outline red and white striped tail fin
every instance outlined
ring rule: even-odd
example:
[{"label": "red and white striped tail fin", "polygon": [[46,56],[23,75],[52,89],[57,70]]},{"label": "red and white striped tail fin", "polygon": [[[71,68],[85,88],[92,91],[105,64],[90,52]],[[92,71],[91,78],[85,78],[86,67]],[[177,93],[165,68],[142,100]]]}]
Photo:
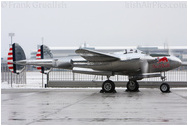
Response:
[{"label": "red and white striped tail fin", "polygon": [[[50,49],[46,46],[45,45],[41,45],[37,52],[36,57],[37,60],[46,59],[52,59],[53,57],[53,56]],[[45,73],[45,74],[49,72],[51,69],[52,68],[47,68],[43,66],[36,66],[36,67],[41,73]]]},{"label": "red and white striped tail fin", "polygon": [[11,44],[9,49],[7,61],[8,67],[9,68],[11,72],[14,72],[13,67],[13,51],[12,46]]},{"label": "red and white striped tail fin", "polygon": [[[39,60],[41,59],[41,49],[39,48],[36,55],[36,59]],[[43,68],[40,66],[36,66],[37,69],[41,72],[42,72],[41,69]]]},{"label": "red and white striped tail fin", "polygon": [[22,48],[19,44],[15,43],[12,44],[12,46],[11,44],[9,49],[7,61],[8,67],[12,73],[14,73],[18,74],[22,72],[25,68],[25,66],[15,63],[18,61],[22,61],[26,59],[25,54]]},{"label": "red and white striped tail fin", "polygon": [[41,59],[41,49],[38,49],[36,56],[36,59]]}]

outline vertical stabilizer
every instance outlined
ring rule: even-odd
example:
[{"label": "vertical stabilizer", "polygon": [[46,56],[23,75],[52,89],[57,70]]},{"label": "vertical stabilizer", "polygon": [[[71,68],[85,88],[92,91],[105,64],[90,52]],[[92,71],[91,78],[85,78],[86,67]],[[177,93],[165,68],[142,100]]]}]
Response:
[{"label": "vertical stabilizer", "polygon": [[[37,52],[36,57],[37,60],[45,59],[49,59],[53,58],[53,56],[50,49],[46,46],[45,45],[41,45]],[[43,67],[40,66],[35,67],[42,73],[47,73],[52,69]]]},{"label": "vertical stabilizer", "polygon": [[25,54],[22,48],[19,44],[15,43],[9,46],[11,47],[9,49],[7,61],[8,67],[12,73],[16,73],[18,74],[24,70],[25,68],[25,66],[21,65],[15,64],[15,61],[25,60],[26,58]]}]

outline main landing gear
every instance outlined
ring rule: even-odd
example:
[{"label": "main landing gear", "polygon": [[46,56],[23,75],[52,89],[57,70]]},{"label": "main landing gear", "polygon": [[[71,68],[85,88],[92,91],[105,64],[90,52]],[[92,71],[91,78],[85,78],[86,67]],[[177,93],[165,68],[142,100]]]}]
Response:
[{"label": "main landing gear", "polygon": [[102,91],[101,89],[100,93],[116,93],[115,86],[114,82],[110,80],[105,80],[107,81],[103,82],[102,87]]},{"label": "main landing gear", "polygon": [[134,92],[138,92],[139,90],[139,85],[137,81],[135,79],[134,81],[130,80],[129,80],[127,84],[127,90],[126,91]]},{"label": "main landing gear", "polygon": [[[114,82],[108,79],[109,80],[104,81],[102,85],[102,91],[101,89],[100,93],[116,93],[115,86]],[[132,80],[128,81],[127,86],[127,90],[125,91],[135,92],[139,91],[139,85],[137,81],[130,81]]]}]

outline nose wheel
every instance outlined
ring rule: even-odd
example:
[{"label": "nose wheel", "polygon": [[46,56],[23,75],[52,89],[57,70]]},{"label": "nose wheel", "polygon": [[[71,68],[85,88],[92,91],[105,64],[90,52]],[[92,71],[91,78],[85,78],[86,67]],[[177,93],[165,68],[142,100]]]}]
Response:
[{"label": "nose wheel", "polygon": [[[163,83],[160,85],[160,89],[162,93],[169,93],[170,91],[170,87],[168,83]],[[161,76],[162,81],[164,82],[166,79],[165,73],[164,71],[164,76]]]},{"label": "nose wheel", "polygon": [[170,92],[170,88],[169,84],[165,83],[162,83],[160,87],[161,92],[166,93]]}]

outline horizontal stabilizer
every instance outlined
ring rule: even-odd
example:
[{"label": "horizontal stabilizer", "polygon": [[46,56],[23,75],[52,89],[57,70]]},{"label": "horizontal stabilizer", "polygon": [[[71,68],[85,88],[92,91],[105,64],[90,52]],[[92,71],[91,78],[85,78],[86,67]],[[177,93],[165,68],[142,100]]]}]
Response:
[{"label": "horizontal stabilizer", "polygon": [[49,68],[51,68],[53,64],[53,59],[42,59],[40,60],[26,60],[16,61],[15,64],[24,65],[30,65],[41,66]]}]

